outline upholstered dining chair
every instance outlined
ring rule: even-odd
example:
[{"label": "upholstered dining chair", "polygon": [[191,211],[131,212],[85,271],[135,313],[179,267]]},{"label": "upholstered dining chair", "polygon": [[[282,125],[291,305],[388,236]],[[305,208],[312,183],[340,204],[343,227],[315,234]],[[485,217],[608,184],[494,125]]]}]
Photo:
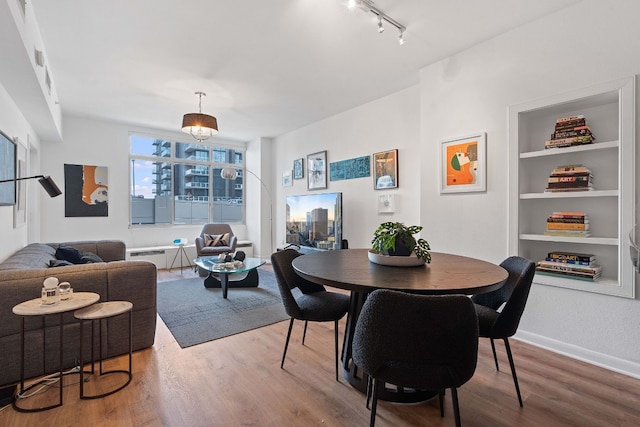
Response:
[{"label": "upholstered dining chair", "polygon": [[460,418],[457,389],[472,378],[476,368],[478,343],[478,323],[473,303],[468,297],[461,295],[419,295],[389,290],[374,290],[367,298],[363,306],[355,328],[352,351],[354,363],[368,375],[370,380],[367,390],[367,403],[372,395],[370,426],[374,426],[378,395],[381,387],[386,383],[405,388],[438,391],[441,415],[444,416],[443,402],[444,390],[450,387],[456,426],[460,426]]},{"label": "upholstered dining chair", "polygon": [[[283,368],[294,321],[296,319],[305,321],[302,343],[304,346],[308,321],[320,322],[333,321],[335,333],[335,362],[336,378],[338,382],[338,322],[347,312],[349,305],[349,296],[339,293],[326,291],[324,286],[311,282],[299,276],[292,267],[293,260],[301,254],[292,248],[272,253],[271,259],[278,286],[286,313],[291,316],[280,368]],[[293,293],[296,287],[300,292]]]},{"label": "upholstered dining chair", "polygon": [[511,256],[504,260],[500,265],[508,271],[508,277],[502,287],[489,293],[475,295],[471,297],[476,309],[479,323],[479,336],[490,339],[496,368],[499,372],[498,361],[494,341],[501,338],[504,342],[520,407],[522,407],[523,403],[517,378],[515,366],[508,338],[514,335],[517,329],[527,301],[535,271],[535,263],[527,259],[516,256]]},{"label": "upholstered dining chair", "polygon": [[[229,224],[215,223],[209,223],[204,225],[199,236],[195,238],[196,252],[198,257],[205,256],[213,256],[225,253],[231,254],[236,251],[237,238],[234,234]],[[200,269],[200,276],[205,276],[209,273]]]}]

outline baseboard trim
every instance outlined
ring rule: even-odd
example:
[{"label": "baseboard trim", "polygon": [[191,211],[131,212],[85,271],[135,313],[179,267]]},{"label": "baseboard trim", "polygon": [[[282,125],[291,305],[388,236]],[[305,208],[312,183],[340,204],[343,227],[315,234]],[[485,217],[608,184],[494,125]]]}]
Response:
[{"label": "baseboard trim", "polygon": [[577,346],[525,331],[519,330],[513,338],[526,343],[578,360],[635,378],[640,380],[640,364],[590,350]]}]

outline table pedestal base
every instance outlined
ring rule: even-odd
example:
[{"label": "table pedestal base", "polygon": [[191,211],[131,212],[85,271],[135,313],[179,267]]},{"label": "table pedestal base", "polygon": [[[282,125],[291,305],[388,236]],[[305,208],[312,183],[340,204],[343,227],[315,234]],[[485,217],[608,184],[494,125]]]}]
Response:
[{"label": "table pedestal base", "polygon": [[259,278],[257,269],[252,269],[247,272],[245,278],[238,280],[229,280],[229,273],[219,272],[209,272],[208,276],[205,278],[204,283],[205,288],[222,288],[223,292],[223,298],[227,298],[227,293],[229,288],[254,287],[258,287],[259,283]]}]

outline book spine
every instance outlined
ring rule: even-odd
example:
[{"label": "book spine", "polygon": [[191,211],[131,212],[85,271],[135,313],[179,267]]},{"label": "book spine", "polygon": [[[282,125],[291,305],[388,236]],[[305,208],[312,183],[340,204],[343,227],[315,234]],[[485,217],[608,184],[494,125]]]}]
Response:
[{"label": "book spine", "polygon": [[575,128],[575,127],[579,127],[586,126],[586,119],[582,118],[580,119],[570,120],[559,123],[556,123],[555,127],[555,131],[560,131],[571,130]]},{"label": "book spine", "polygon": [[547,230],[576,230],[585,231],[589,229],[589,223],[581,223],[583,224],[575,223],[553,222],[547,222]]},{"label": "book spine", "polygon": [[591,267],[587,266],[573,265],[543,261],[539,261],[537,265],[542,268],[547,269],[562,271],[575,272],[594,275],[601,273],[602,267],[597,265]]},{"label": "book spine", "polygon": [[557,176],[551,175],[548,180],[549,183],[570,183],[575,182],[588,181],[591,179],[591,175],[587,174],[586,175],[564,176]]},{"label": "book spine", "polygon": [[593,138],[590,134],[586,136],[578,136],[563,138],[556,139],[552,139],[545,141],[545,146],[554,146],[566,144],[575,144],[588,143],[593,142]]},{"label": "book spine", "polygon": [[575,130],[575,127],[573,130],[565,131],[557,131],[552,134],[551,137],[553,140],[580,136],[592,136],[592,135],[591,131],[587,129]]},{"label": "book spine", "polygon": [[574,211],[554,211],[553,213],[552,211],[552,216],[573,217],[585,217],[588,215],[584,212]]},{"label": "book spine", "polygon": [[561,237],[580,238],[585,238],[590,237],[590,231],[566,230],[547,230],[542,233],[546,236]]},{"label": "book spine", "polygon": [[559,123],[564,123],[582,119],[585,119],[584,115],[573,115],[575,116],[570,116],[558,118],[556,121],[557,125]]},{"label": "book spine", "polygon": [[592,187],[591,182],[587,181],[576,181],[574,182],[552,182],[548,183],[547,188],[550,189],[556,189],[577,188],[587,188]]},{"label": "book spine", "polygon": [[551,175],[558,176],[570,176],[576,174],[590,174],[591,172],[590,170],[585,167],[582,167],[578,168],[558,168],[554,169],[551,173]]},{"label": "book spine", "polygon": [[575,261],[571,260],[561,260],[547,257],[546,259],[545,257],[545,261],[551,262],[559,264],[568,264],[573,265],[588,266],[592,266],[595,264],[592,262]]},{"label": "book spine", "polygon": [[595,256],[590,254],[573,253],[563,252],[550,252],[547,254],[547,258],[555,260],[567,261],[571,261],[590,262],[595,261]]},{"label": "book spine", "polygon": [[574,224],[582,224],[589,223],[589,220],[584,218],[585,217],[579,218],[566,218],[548,217],[547,219],[547,223],[560,223],[569,224],[567,223]]}]

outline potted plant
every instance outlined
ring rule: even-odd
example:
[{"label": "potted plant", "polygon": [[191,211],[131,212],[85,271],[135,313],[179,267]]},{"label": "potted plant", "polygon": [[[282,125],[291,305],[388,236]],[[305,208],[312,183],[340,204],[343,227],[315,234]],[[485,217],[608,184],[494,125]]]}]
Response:
[{"label": "potted plant", "polygon": [[375,232],[372,242],[372,248],[376,251],[384,255],[397,256],[409,256],[413,251],[419,259],[420,258],[427,263],[431,262],[430,247],[427,241],[421,238],[416,240],[413,235],[418,233],[424,228],[421,226],[407,226],[400,222],[385,222],[380,225]]}]

